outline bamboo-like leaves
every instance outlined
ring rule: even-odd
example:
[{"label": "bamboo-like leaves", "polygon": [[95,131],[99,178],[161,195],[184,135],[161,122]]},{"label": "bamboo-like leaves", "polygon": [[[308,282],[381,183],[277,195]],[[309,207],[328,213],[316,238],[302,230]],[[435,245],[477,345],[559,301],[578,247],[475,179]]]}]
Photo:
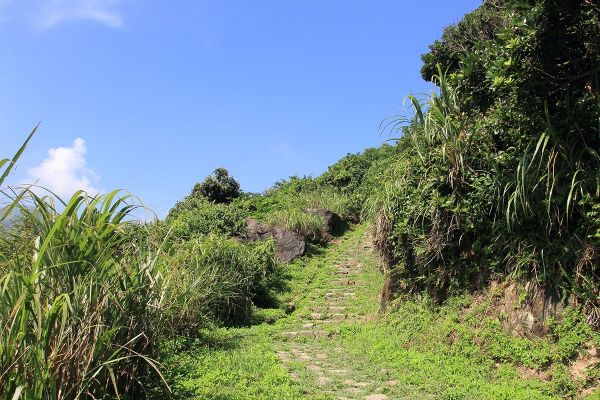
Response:
[{"label": "bamboo-like leaves", "polygon": [[2,185],[16,164],[17,161],[21,156],[28,144],[32,137],[33,137],[39,126],[39,123],[30,133],[22,145],[15,154],[11,160],[6,159],[0,160],[0,170],[2,173],[0,176],[0,186]]},{"label": "bamboo-like leaves", "polygon": [[23,219],[31,224],[37,237],[29,250],[29,257],[15,257],[9,270],[0,279],[0,397],[13,394],[22,399],[70,399],[81,395],[101,397],[109,393],[118,398],[121,391],[132,392],[139,377],[135,376],[145,364],[159,377],[158,365],[146,354],[151,339],[151,315],[163,289],[156,281],[161,274],[160,248],[151,253],[137,247],[140,257],[125,257],[129,243],[124,231],[135,205],[118,191],[93,197],[79,191],[65,202],[58,198],[60,209],[56,207],[53,195],[43,196],[25,188],[13,201]]}]

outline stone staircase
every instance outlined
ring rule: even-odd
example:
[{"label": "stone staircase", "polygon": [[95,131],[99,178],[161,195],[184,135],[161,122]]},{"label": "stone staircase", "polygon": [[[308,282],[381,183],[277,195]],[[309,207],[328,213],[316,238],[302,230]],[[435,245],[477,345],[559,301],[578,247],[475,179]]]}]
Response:
[{"label": "stone staircase", "polygon": [[[284,365],[294,363],[301,363],[305,365],[307,371],[314,379],[315,392],[307,393],[308,398],[314,393],[326,394],[329,398],[339,400],[361,399],[368,400],[388,400],[387,396],[378,391],[379,387],[374,382],[357,380],[351,365],[340,365],[344,357],[337,357],[345,350],[341,347],[334,347],[322,342],[332,339],[336,324],[340,324],[367,319],[368,316],[349,312],[357,298],[357,289],[363,284],[361,272],[363,267],[359,261],[354,258],[348,258],[330,267],[331,280],[327,287],[318,289],[314,293],[310,293],[310,305],[309,312],[303,319],[299,330],[283,332],[283,336],[289,344],[285,349],[278,352],[278,356]],[[292,372],[292,378],[298,379],[298,375]]]}]

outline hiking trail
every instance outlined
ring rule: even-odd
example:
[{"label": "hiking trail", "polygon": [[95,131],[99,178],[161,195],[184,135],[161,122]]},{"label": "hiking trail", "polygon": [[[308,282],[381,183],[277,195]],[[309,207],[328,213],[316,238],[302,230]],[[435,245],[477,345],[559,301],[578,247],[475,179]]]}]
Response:
[{"label": "hiking trail", "polygon": [[[354,325],[378,318],[378,305],[382,279],[378,261],[375,255],[366,229],[361,228],[336,241],[325,251],[332,254],[321,264],[316,259],[309,260],[306,267],[313,276],[307,278],[308,287],[295,294],[294,304],[296,304],[294,323],[287,326],[281,334],[281,341],[276,343],[278,357],[289,372],[293,380],[301,385],[305,394],[310,398],[322,396],[340,400],[358,399],[375,400],[385,400],[390,398],[387,394],[398,383],[388,378],[386,369],[379,370],[373,366],[362,365],[336,337],[340,330],[351,330]],[[310,264],[319,263],[315,271]]]}]

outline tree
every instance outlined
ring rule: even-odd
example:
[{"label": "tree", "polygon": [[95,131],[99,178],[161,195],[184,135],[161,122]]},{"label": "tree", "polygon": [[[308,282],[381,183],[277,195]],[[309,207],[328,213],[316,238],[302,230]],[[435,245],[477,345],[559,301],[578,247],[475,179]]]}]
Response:
[{"label": "tree", "polygon": [[228,171],[224,168],[221,167],[214,170],[212,175],[210,175],[201,183],[195,185],[192,191],[192,196],[202,196],[215,203],[219,203],[228,204],[234,199],[240,196],[240,185],[234,178],[230,176]]}]

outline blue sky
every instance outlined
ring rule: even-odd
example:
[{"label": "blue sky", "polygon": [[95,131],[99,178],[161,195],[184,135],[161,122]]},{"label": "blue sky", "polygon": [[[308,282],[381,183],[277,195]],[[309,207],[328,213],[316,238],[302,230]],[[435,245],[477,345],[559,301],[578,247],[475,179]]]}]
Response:
[{"label": "blue sky", "polygon": [[12,183],[36,180],[64,194],[79,186],[93,191],[126,188],[162,215],[217,166],[227,167],[245,191],[262,191],[277,181],[292,175],[318,175],[343,155],[381,144],[387,139],[378,132],[379,123],[388,116],[402,111],[405,95],[431,90],[420,78],[420,56],[447,26],[481,4],[474,0],[411,2],[402,1],[292,0],[0,0],[0,137],[2,156],[11,155],[38,120],[43,123],[12,178]]}]

